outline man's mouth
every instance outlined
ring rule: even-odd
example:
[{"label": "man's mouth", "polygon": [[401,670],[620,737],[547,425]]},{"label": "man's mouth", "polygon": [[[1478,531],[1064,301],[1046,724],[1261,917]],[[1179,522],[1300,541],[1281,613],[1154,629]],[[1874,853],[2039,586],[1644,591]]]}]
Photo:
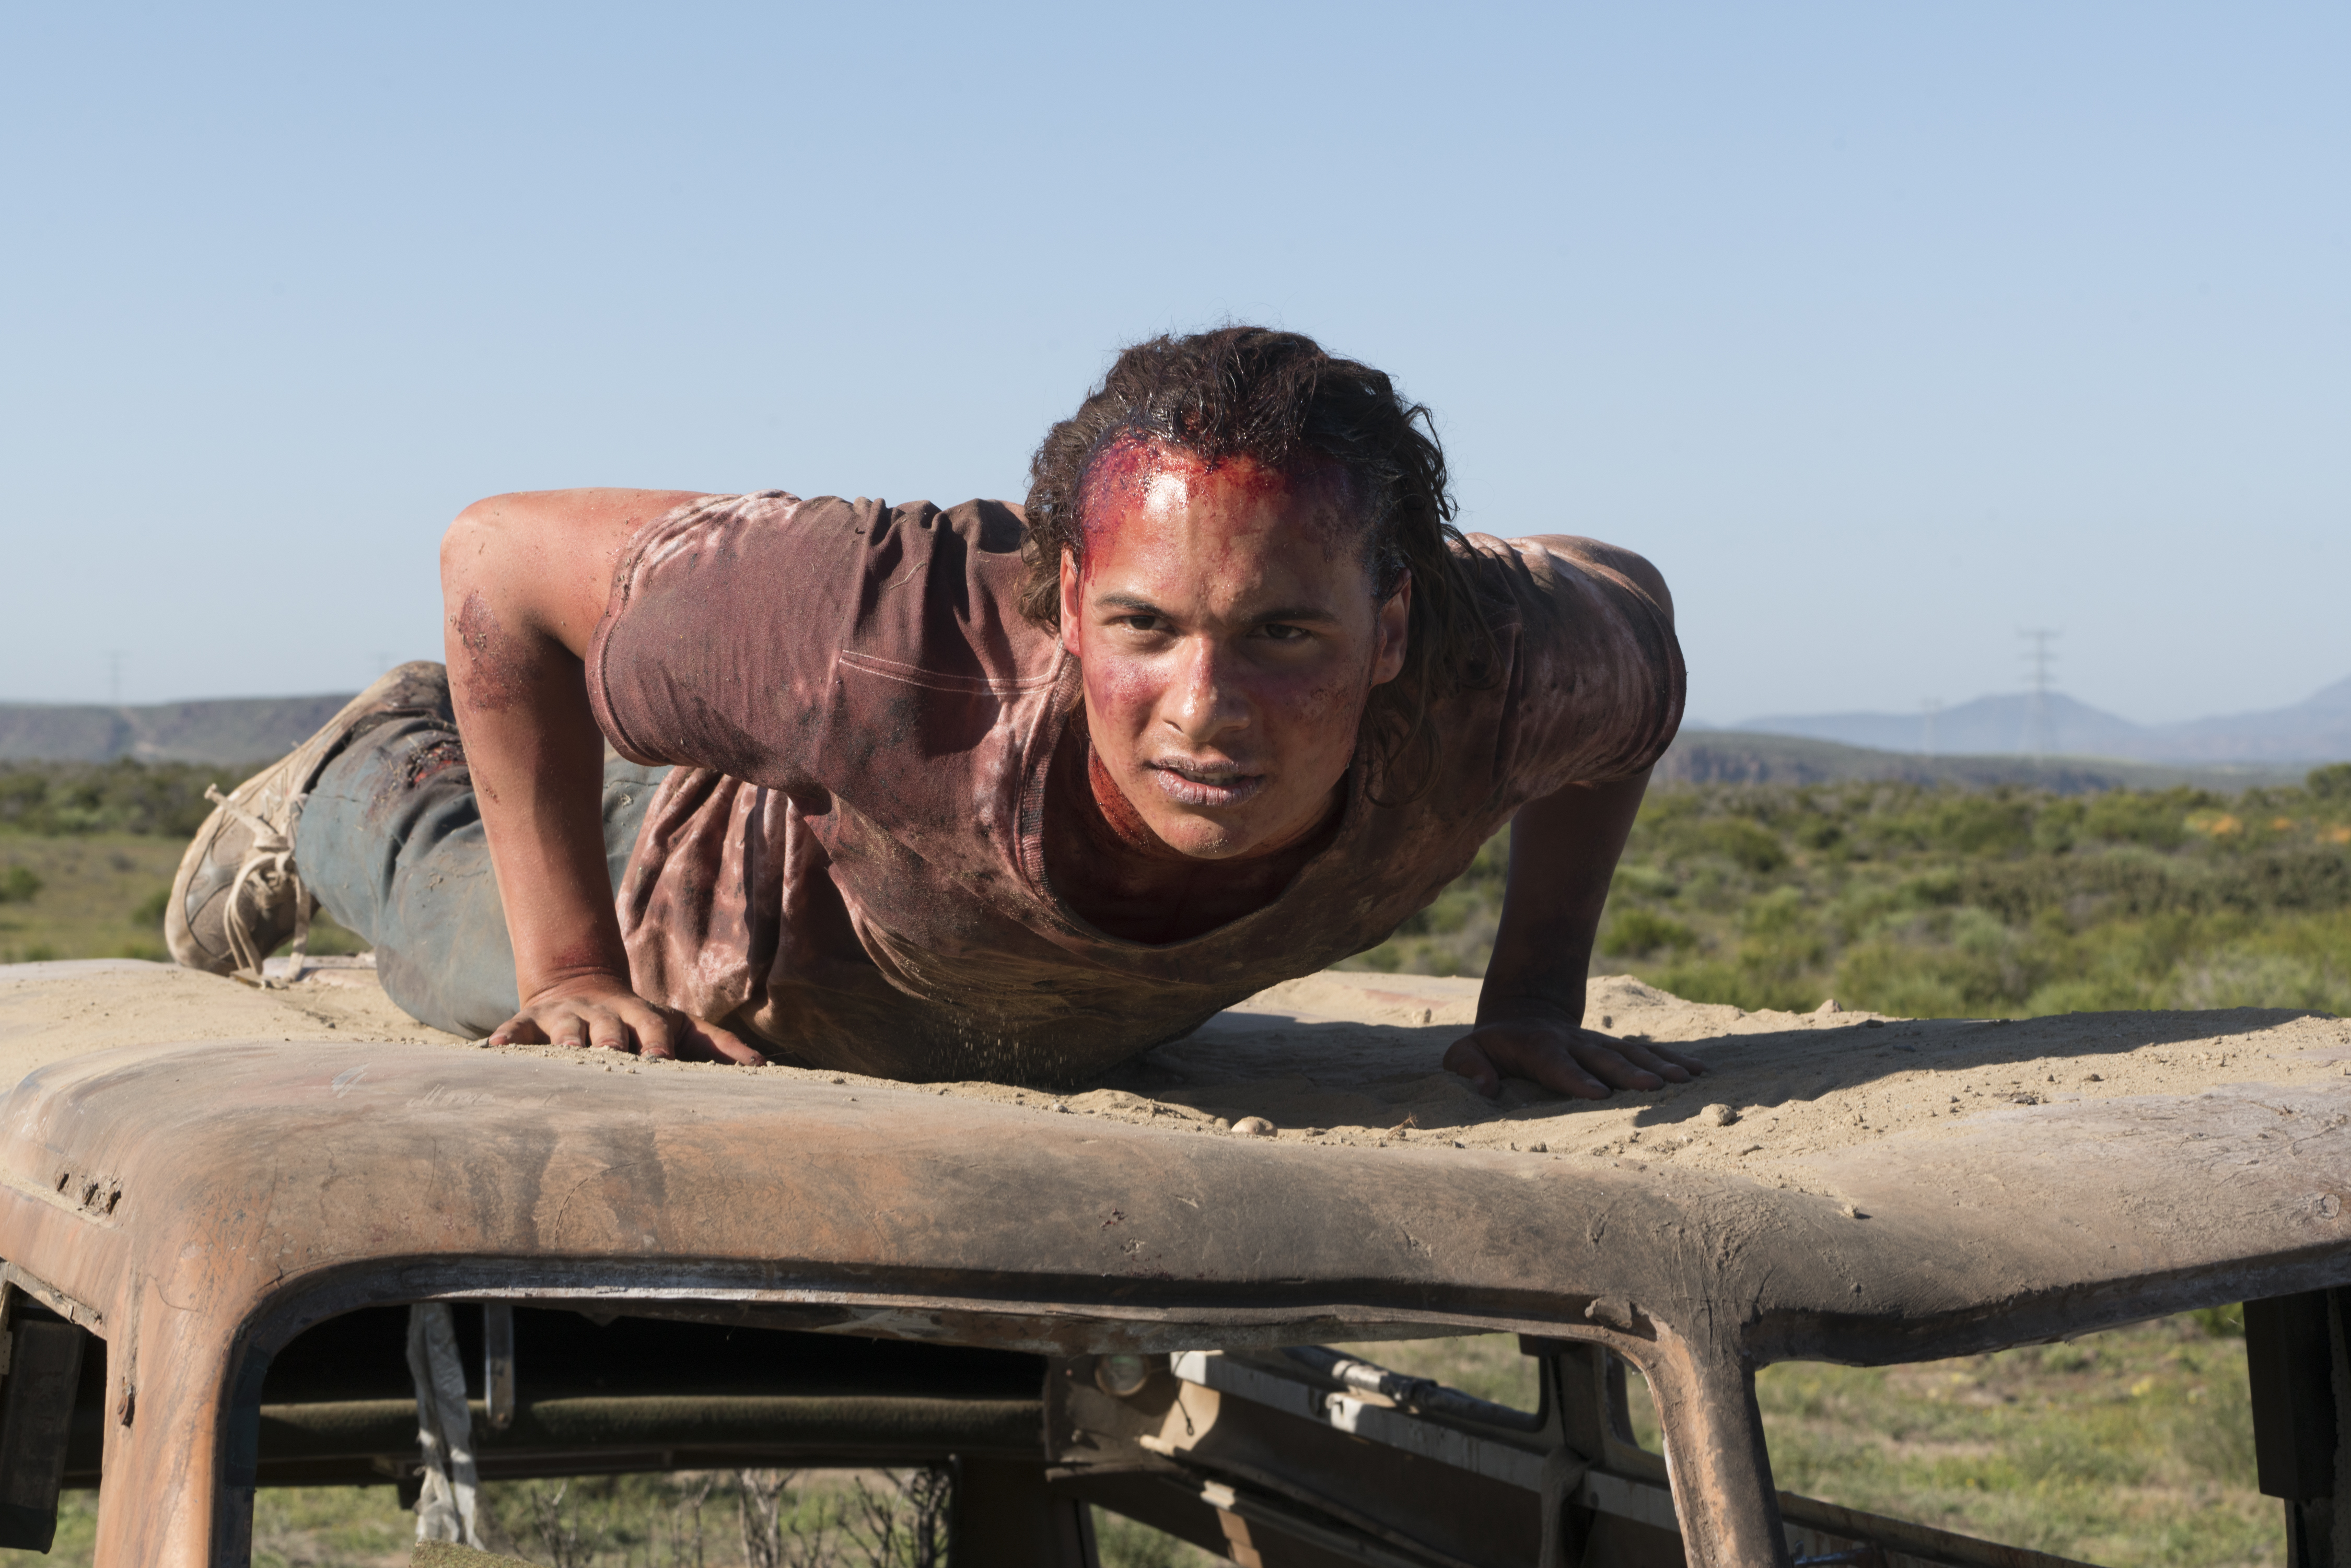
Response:
[{"label": "man's mouth", "polygon": [[1224,768],[1185,762],[1160,761],[1148,764],[1161,790],[1177,803],[1196,807],[1232,807],[1244,803],[1261,791],[1267,781],[1266,775],[1248,773],[1235,768]]}]

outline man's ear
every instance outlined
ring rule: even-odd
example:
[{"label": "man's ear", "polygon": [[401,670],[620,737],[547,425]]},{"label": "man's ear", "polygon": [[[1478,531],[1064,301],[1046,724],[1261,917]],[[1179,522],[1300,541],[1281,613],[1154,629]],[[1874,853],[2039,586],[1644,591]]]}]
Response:
[{"label": "man's ear", "polygon": [[1064,548],[1061,555],[1059,637],[1063,651],[1074,657],[1081,656],[1080,576],[1073,552]]},{"label": "man's ear", "polygon": [[1391,597],[1378,608],[1376,622],[1378,643],[1374,661],[1371,683],[1374,686],[1392,681],[1401,674],[1407,648],[1412,585],[1409,570],[1403,572]]}]

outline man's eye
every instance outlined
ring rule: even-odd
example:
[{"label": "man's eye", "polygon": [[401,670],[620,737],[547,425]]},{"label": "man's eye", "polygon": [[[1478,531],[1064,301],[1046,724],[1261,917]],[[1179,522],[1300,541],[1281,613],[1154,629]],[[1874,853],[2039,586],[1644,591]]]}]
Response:
[{"label": "man's eye", "polygon": [[1155,615],[1138,613],[1119,617],[1114,623],[1139,632],[1153,632],[1161,629],[1162,624],[1161,618]]},{"label": "man's eye", "polygon": [[1262,634],[1274,641],[1280,642],[1292,642],[1305,638],[1308,634],[1302,628],[1283,623],[1268,623],[1262,630]]}]

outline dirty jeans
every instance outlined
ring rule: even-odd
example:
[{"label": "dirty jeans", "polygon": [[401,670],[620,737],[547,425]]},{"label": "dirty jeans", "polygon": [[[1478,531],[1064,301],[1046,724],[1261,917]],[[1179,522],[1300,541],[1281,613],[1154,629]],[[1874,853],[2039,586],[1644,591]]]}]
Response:
[{"label": "dirty jeans", "polygon": [[[373,946],[379,977],[390,998],[423,1023],[471,1039],[482,1039],[519,1008],[515,964],[470,775],[453,719],[443,704],[434,710],[402,709],[360,732],[321,773],[301,810],[296,828],[295,865],[327,912]],[[607,862],[617,886],[654,788],[667,769],[633,765],[608,754],[603,779],[602,814]]]}]

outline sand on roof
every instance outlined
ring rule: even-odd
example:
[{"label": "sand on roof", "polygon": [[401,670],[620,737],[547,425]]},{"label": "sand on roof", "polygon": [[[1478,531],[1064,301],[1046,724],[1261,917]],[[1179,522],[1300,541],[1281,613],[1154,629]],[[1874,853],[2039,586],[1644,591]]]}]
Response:
[{"label": "sand on roof", "polygon": [[[1227,1137],[1248,1116],[1270,1121],[1282,1143],[1469,1149],[1670,1165],[1787,1184],[1800,1161],[1915,1129],[1955,1126],[1985,1111],[2112,1096],[2189,1095],[2233,1082],[2330,1089],[2351,1104],[2351,1025],[2329,1015],[2281,1009],[2076,1014],[2027,1020],[1902,1020],[1836,1009],[1798,1015],[1687,1002],[1622,976],[1592,981],[1587,1021],[1604,1034],[1677,1044],[1708,1061],[1712,1070],[1691,1083],[1584,1103],[1514,1081],[1490,1102],[1437,1066],[1446,1047],[1475,1019],[1476,980],[1325,973],[1279,985],[1081,1091],[1061,1094],[990,1082],[906,1085],[841,1073],[657,1061],[552,1047],[502,1047],[507,1052],[571,1061],[589,1071],[726,1073],[857,1082],[908,1095],[956,1095]],[[0,967],[0,1083],[43,1065],[115,1045],[257,1039],[314,1048],[400,1040],[487,1050],[415,1023],[385,998],[369,969],[329,969],[275,991],[160,964],[99,959]]]},{"label": "sand on roof", "polygon": [[385,997],[370,967],[323,969],[288,990],[264,990],[242,982],[164,964],[131,959],[45,961],[0,967],[0,1084],[11,1085],[38,1066],[113,1046],[187,1041],[344,1040],[463,1042],[411,1019]]}]

